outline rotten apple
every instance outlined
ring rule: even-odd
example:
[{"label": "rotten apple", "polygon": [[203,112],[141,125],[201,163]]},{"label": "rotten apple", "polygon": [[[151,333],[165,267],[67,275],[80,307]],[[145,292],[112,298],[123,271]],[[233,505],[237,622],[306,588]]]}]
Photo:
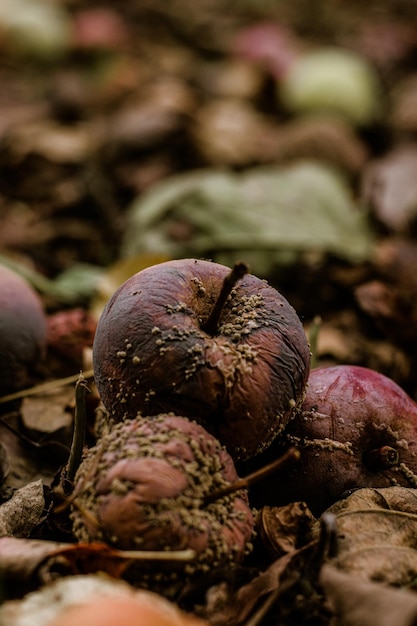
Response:
[{"label": "rotten apple", "polygon": [[45,350],[46,330],[46,317],[40,297],[26,280],[18,274],[4,265],[0,265],[0,395],[9,394],[30,384],[33,373],[38,362]]},{"label": "rotten apple", "polygon": [[97,596],[63,610],[59,616],[48,626],[112,626],[116,625],[121,626],[170,626],[208,626],[208,622],[204,620],[182,611],[174,604],[158,594],[145,590],[138,590],[135,594],[115,596],[104,596],[97,594]]},{"label": "rotten apple", "polygon": [[223,446],[198,423],[170,413],[119,422],[88,451],[77,472],[74,485],[72,518],[74,535],[81,541],[104,541],[122,550],[150,550],[159,551],[192,549],[196,558],[186,566],[185,573],[189,574],[227,563],[240,563],[249,550],[254,528],[254,521],[246,490],[242,488],[233,494],[216,497],[224,488],[234,484],[238,477],[232,458]]},{"label": "rotten apple", "polygon": [[191,417],[201,423],[223,443],[235,460],[249,458],[267,446],[285,427],[304,398],[310,363],[309,345],[301,322],[295,310],[279,292],[265,281],[248,273],[245,264],[237,263],[233,269],[210,261],[191,259],[184,259],[166,262],[144,269],[127,280],[108,302],[99,320],[93,347],[93,365],[99,394],[111,417],[117,421],[134,417],[139,413],[151,415],[169,411]]},{"label": "rotten apple", "polygon": [[299,463],[290,468],[284,481],[272,479],[260,484],[255,497],[267,503],[282,504],[292,501],[305,501],[316,515],[352,490],[365,487],[378,488],[395,485],[417,487],[417,405],[409,395],[391,379],[381,373],[365,367],[349,365],[339,365],[312,369],[309,378],[307,394],[300,411],[288,427],[285,437],[289,444],[298,448],[301,453]]}]

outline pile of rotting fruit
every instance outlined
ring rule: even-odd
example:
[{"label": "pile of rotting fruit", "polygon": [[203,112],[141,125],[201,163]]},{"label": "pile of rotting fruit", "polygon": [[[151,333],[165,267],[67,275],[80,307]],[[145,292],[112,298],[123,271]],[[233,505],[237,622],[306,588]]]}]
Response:
[{"label": "pile of rotting fruit", "polygon": [[[369,624],[377,603],[380,616],[402,625],[417,614],[417,601],[411,591],[394,589],[400,586],[412,587],[417,566],[412,543],[415,522],[417,405],[394,381],[369,368],[351,365],[311,367],[311,346],[296,311],[277,290],[251,273],[242,261],[231,268],[209,261],[189,258],[155,264],[130,277],[110,298],[95,329],[93,360],[96,399],[93,425],[88,426],[87,390],[93,386],[81,374],[75,386],[75,424],[69,456],[55,477],[49,492],[43,487],[43,508],[38,523],[15,532],[4,514],[0,547],[6,600],[0,608],[1,623],[10,625],[71,626],[76,623],[102,624],[123,623],[215,625],[264,624]],[[25,495],[18,489],[2,507],[12,507],[17,496],[25,517]],[[42,344],[42,324],[37,320],[34,334]],[[20,554],[27,549],[32,555],[23,567]],[[19,576],[24,585],[12,593]],[[24,306],[38,307],[29,297]]]}]

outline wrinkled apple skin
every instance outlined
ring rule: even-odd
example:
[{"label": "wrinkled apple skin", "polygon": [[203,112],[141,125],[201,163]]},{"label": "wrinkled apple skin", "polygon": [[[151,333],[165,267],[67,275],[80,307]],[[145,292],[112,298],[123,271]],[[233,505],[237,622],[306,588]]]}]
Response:
[{"label": "wrinkled apple skin", "polygon": [[[256,502],[281,505],[291,501],[305,501],[314,514],[319,515],[329,506],[352,490],[365,487],[378,488],[395,485],[417,487],[417,405],[402,388],[389,378],[371,369],[348,364],[311,369],[307,393],[301,409],[287,429],[285,438],[289,444],[297,446],[301,452],[301,460],[289,469],[285,476],[278,476],[262,483],[256,490]],[[383,451],[388,449],[394,457],[392,466],[383,458]]]},{"label": "wrinkled apple skin", "polygon": [[46,329],[46,318],[41,300],[38,295],[22,277],[7,267],[0,265],[0,395],[5,395],[21,389],[30,384],[32,373],[45,349]]},{"label": "wrinkled apple skin", "polygon": [[[192,548],[198,558],[188,567],[195,571],[227,562],[240,562],[248,550],[253,534],[254,520],[245,489],[207,503],[206,497],[239,480],[233,461],[224,447],[199,424],[184,417],[171,414],[162,414],[120,422],[87,453],[77,473],[75,481],[76,506],[72,513],[74,535],[81,541],[107,541],[118,548],[126,550],[177,550]],[[92,517],[97,521],[91,525]]]},{"label": "wrinkled apple skin", "polygon": [[234,459],[248,458],[269,444],[288,422],[303,398],[309,371],[310,351],[303,327],[294,309],[278,291],[261,279],[249,274],[237,283],[224,307],[216,333],[211,335],[203,329],[230,268],[210,261],[183,259],[154,265],[134,275],[121,286],[106,305],[98,324],[93,347],[93,364],[98,391],[106,408],[116,421],[134,417],[139,412],[149,415],[170,411],[193,418],[200,422],[224,444]]}]

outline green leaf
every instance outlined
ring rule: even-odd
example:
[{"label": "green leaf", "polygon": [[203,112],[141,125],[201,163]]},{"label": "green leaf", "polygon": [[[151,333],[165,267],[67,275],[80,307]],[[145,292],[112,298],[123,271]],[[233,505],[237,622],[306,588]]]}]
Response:
[{"label": "green leaf", "polygon": [[274,265],[293,262],[301,252],[316,251],[332,254],[351,262],[361,262],[371,257],[374,239],[367,215],[356,206],[347,180],[337,171],[319,162],[304,161],[287,167],[272,166],[255,168],[241,174],[218,170],[197,171],[167,179],[136,200],[130,208],[126,233],[122,247],[122,255],[131,256],[139,253],[152,252],[175,258],[188,256],[207,257],[229,264],[242,257],[251,265],[251,271],[267,275]]}]

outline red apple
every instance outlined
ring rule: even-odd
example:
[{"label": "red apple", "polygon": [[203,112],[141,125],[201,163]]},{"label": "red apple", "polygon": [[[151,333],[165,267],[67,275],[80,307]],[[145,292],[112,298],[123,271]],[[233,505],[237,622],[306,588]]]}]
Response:
[{"label": "red apple", "polygon": [[[117,421],[136,416],[138,412],[149,415],[170,411],[198,420],[225,445],[234,459],[248,458],[267,446],[286,425],[303,399],[309,370],[310,352],[302,324],[294,309],[278,291],[256,276],[247,274],[236,283],[228,267],[208,261],[192,259],[182,259],[154,265],[132,276],[117,290],[104,309],[98,324],[93,347],[93,364],[98,391],[110,415]],[[219,294],[227,291],[228,280],[230,292],[225,302],[219,303]]]},{"label": "red apple", "polygon": [[389,378],[372,369],[349,365],[314,368],[310,373],[307,392],[302,408],[286,430],[286,438],[289,443],[298,447],[301,452],[300,463],[291,466],[284,480],[273,478],[257,486],[255,497],[257,503],[282,504],[292,501],[305,501],[315,514],[320,514],[326,508],[351,490],[365,487],[378,488],[395,485],[417,487],[417,405],[402,388]]}]

